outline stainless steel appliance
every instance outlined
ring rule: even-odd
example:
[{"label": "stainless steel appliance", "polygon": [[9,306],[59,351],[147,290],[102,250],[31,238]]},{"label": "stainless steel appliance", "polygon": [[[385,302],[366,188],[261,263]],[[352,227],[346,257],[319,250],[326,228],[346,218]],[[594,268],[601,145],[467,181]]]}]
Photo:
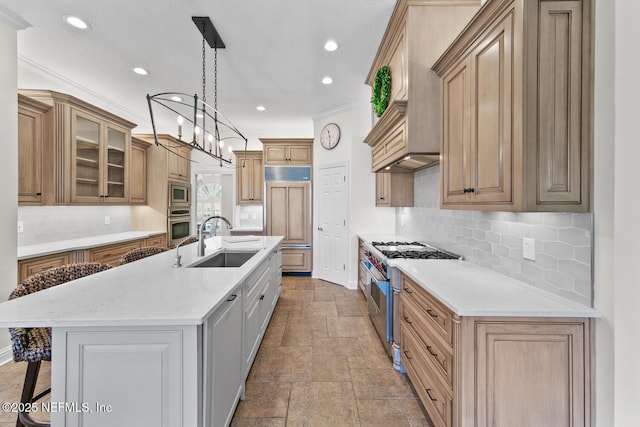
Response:
[{"label": "stainless steel appliance", "polygon": [[172,181],[173,182],[169,182],[169,207],[190,206],[190,199],[191,187],[188,183]]},{"label": "stainless steel appliance", "polygon": [[367,288],[369,316],[383,344],[389,355],[393,360],[395,369],[401,372],[405,372],[400,360],[400,330],[399,314],[400,274],[399,270],[388,265],[387,259],[421,259],[425,260],[460,259],[463,257],[421,242],[371,242],[373,250],[364,251],[366,259],[363,264],[370,278]]},{"label": "stainless steel appliance", "polygon": [[168,213],[168,224],[167,228],[168,232],[168,243],[169,247],[174,247],[178,242],[191,235],[191,223],[190,206],[170,206]]}]

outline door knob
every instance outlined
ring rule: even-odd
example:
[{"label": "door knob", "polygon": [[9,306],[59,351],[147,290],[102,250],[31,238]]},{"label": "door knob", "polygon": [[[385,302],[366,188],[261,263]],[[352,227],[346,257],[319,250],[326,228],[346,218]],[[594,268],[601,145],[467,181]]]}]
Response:
[{"label": "door knob", "polygon": [[323,231],[323,228],[321,227],[317,227],[318,232],[319,231]]}]

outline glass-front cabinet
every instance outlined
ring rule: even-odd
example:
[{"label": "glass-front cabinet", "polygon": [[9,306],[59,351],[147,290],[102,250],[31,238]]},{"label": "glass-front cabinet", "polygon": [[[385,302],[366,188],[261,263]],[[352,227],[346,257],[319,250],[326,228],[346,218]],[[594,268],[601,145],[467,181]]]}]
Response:
[{"label": "glass-front cabinet", "polygon": [[71,114],[72,122],[72,148],[73,156],[71,176],[72,203],[119,203],[126,202],[128,198],[128,155],[130,148],[130,135],[128,130],[92,115],[74,109]]}]

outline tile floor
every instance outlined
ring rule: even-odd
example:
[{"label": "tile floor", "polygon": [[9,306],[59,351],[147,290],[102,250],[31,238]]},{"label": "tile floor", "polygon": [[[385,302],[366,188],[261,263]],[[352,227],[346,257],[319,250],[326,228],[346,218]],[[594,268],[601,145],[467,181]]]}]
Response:
[{"label": "tile floor", "polygon": [[[406,376],[393,370],[391,362],[386,355],[367,314],[366,300],[361,292],[307,277],[285,276],[283,280],[283,291],[247,381],[245,399],[239,403],[231,425],[236,427],[317,426],[343,427],[352,426],[406,426],[415,427],[432,425]],[[25,365],[10,362],[0,367],[0,402],[19,402]],[[15,427],[15,414],[0,412],[0,427]],[[38,389],[46,387],[50,368],[43,363]]]}]

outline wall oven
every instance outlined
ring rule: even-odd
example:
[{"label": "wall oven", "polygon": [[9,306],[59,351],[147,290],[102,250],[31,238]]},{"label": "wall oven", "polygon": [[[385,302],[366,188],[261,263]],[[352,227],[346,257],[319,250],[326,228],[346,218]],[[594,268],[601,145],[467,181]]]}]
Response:
[{"label": "wall oven", "polygon": [[184,206],[190,206],[190,198],[191,188],[190,184],[181,182],[169,182],[169,207]]},{"label": "wall oven", "polygon": [[169,208],[168,221],[168,241],[169,247],[174,247],[178,242],[191,235],[191,221],[190,208],[189,206],[181,207],[176,207],[174,206]]}]

